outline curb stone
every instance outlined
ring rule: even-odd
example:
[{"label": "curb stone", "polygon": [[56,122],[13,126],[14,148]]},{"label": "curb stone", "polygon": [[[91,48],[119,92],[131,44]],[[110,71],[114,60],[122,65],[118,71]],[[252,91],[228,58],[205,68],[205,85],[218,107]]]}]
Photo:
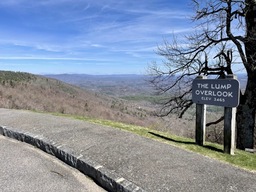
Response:
[{"label": "curb stone", "polygon": [[59,144],[40,135],[36,135],[28,132],[24,132],[20,131],[4,126],[0,126],[0,135],[2,135],[23,142],[30,144],[40,149],[49,154],[53,155],[67,164],[78,170],[91,178],[102,187],[107,190],[111,192],[147,192],[138,186],[122,177],[119,176],[115,173],[105,168],[96,162],[89,159],[80,154],[76,153],[67,147],[63,145]]}]

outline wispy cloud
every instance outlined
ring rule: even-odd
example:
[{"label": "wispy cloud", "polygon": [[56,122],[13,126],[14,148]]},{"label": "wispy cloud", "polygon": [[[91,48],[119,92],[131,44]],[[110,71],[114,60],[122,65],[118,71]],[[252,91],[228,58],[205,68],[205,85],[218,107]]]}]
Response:
[{"label": "wispy cloud", "polygon": [[42,1],[26,0],[10,0],[6,1],[0,1],[0,47],[1,45],[0,59],[7,61],[12,60],[17,62],[21,60],[47,61],[62,62],[64,66],[65,61],[96,62],[105,62],[108,66],[110,62],[117,63],[139,63],[146,64],[156,57],[154,50],[156,49],[157,45],[163,41],[163,38],[170,37],[174,34],[184,34],[190,32],[188,16],[192,13],[185,7],[189,0],[180,0],[179,2],[166,0],[145,0],[137,1],[133,0],[129,1],[123,0],[118,1],[114,0],[86,0],[46,0]]},{"label": "wispy cloud", "polygon": [[67,57],[40,57],[36,56],[28,57],[15,57],[11,56],[13,57],[0,57],[0,60],[49,60],[68,61],[66,60],[71,61],[102,61],[106,62],[107,61],[112,61],[110,60],[103,59],[97,58],[78,58],[72,57],[74,58],[70,57],[69,58]]}]

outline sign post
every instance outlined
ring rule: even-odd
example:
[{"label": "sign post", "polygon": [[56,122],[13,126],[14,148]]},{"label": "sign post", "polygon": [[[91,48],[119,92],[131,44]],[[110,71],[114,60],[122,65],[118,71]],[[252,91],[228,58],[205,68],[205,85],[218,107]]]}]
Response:
[{"label": "sign post", "polygon": [[203,146],[205,138],[205,128],[206,104],[210,105],[223,106],[224,108],[224,153],[234,154],[235,143],[236,107],[239,105],[240,87],[239,83],[236,78],[232,75],[228,75],[226,79],[208,79],[203,76],[199,76],[193,81],[192,86],[192,100],[196,105],[196,143]]},{"label": "sign post", "polygon": [[[196,134],[196,144],[203,146],[205,141],[205,135],[206,119],[206,105],[204,104],[196,104]],[[200,79],[204,79],[207,77],[205,76],[199,76],[196,78]]]},{"label": "sign post", "polygon": [[224,109],[224,153],[225,153],[229,154],[234,155],[235,145],[235,139],[236,117],[236,108],[226,107]]},{"label": "sign post", "polygon": [[[225,153],[229,154],[234,155],[235,145],[235,141],[236,123],[236,107],[225,107],[224,110],[224,153]],[[232,79],[236,78],[232,75],[230,75],[226,77],[230,79]]]}]

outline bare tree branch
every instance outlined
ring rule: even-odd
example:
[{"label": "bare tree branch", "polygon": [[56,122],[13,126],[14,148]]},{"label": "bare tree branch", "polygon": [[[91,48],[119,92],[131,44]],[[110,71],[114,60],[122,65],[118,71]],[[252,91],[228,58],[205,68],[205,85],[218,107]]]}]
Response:
[{"label": "bare tree branch", "polygon": [[224,116],[223,116],[217,120],[213,122],[208,123],[207,122],[206,127],[209,127],[211,125],[215,125],[223,121],[224,120]]},{"label": "bare tree branch", "polygon": [[[152,78],[151,82],[159,92],[161,94],[169,96],[169,99],[162,101],[162,108],[159,113],[161,117],[175,112],[181,118],[191,105],[191,88],[192,80],[197,74],[212,75],[216,75],[216,78],[223,77],[228,74],[233,74],[234,66],[234,59],[238,58],[241,62],[246,70],[248,79],[245,91],[240,97],[241,102],[238,108],[238,118],[243,124],[239,122],[240,131],[238,135],[242,137],[249,129],[251,136],[254,131],[255,123],[256,101],[256,26],[255,17],[256,0],[192,0],[196,14],[192,18],[196,26],[195,32],[184,37],[186,41],[179,41],[175,38],[172,42],[165,41],[163,45],[158,48],[157,54],[161,56],[165,59],[161,66],[153,65],[151,69]],[[248,143],[244,138],[243,141],[239,141],[240,148],[245,147],[241,142]],[[224,119],[220,119],[212,123],[217,123]],[[248,119],[247,123],[244,119]],[[250,108],[250,114],[248,111]]]}]

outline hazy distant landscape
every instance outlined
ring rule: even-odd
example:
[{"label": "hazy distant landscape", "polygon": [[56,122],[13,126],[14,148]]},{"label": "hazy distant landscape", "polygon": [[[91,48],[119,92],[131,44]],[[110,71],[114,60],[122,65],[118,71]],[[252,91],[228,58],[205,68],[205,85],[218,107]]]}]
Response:
[{"label": "hazy distant landscape", "polygon": [[[136,101],[136,96],[142,98],[148,98],[152,96],[156,97],[156,91],[149,82],[150,77],[145,75],[131,75],[133,74],[125,75],[97,75],[75,74],[66,74],[50,75],[44,75],[44,76],[60,80],[69,84],[75,85],[84,89],[99,93],[117,97],[130,99],[134,98]],[[238,80],[239,78],[240,86],[243,90],[246,85],[246,74],[237,74]]]},{"label": "hazy distant landscape", "polygon": [[96,92],[113,96],[120,97],[135,95],[153,95],[154,91],[153,87],[149,84],[149,77],[148,77],[144,75],[97,75],[75,74],[60,74],[58,75],[44,75],[47,77],[53,78],[71,84],[78,86],[86,90],[90,90]]}]

